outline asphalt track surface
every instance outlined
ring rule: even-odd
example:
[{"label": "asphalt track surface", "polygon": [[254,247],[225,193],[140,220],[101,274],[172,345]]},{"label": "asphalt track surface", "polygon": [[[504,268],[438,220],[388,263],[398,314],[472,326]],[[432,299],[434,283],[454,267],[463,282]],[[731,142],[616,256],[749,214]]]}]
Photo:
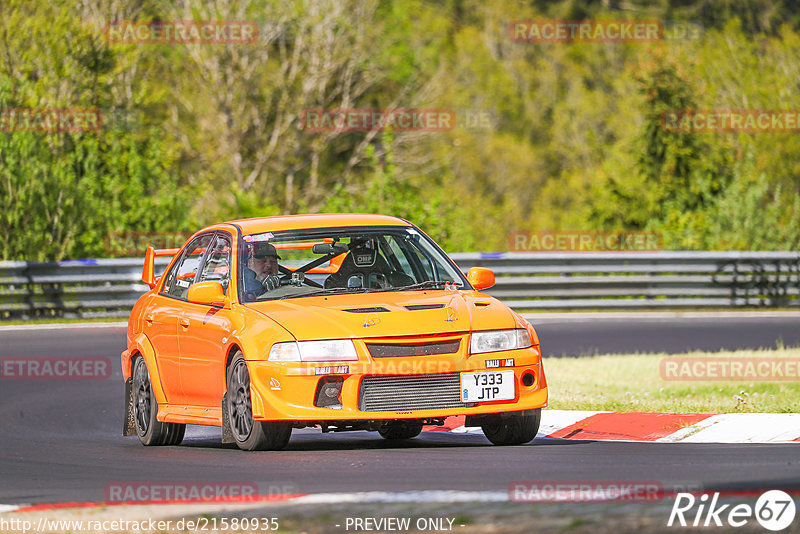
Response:
[{"label": "asphalt track surface", "polygon": [[[436,490],[507,491],[511,482],[523,480],[576,481],[659,481],[665,488],[684,487],[726,491],[757,491],[776,488],[800,490],[800,457],[797,444],[666,444],[538,439],[522,447],[494,447],[480,434],[426,433],[402,445],[392,445],[371,432],[326,434],[310,429],[295,431],[286,451],[249,453],[219,443],[219,428],[189,426],[182,446],[143,448],[135,437],[122,437],[123,386],[118,358],[124,344],[124,328],[42,329],[0,332],[0,357],[88,356],[109,357],[115,369],[108,380],[38,381],[0,380],[0,504],[104,501],[106,485],[127,482],[256,482],[262,493],[301,493]],[[535,321],[546,356],[637,351],[643,352],[752,347],[774,347],[778,339],[788,346],[800,344],[800,318],[702,320],[696,319]]]}]

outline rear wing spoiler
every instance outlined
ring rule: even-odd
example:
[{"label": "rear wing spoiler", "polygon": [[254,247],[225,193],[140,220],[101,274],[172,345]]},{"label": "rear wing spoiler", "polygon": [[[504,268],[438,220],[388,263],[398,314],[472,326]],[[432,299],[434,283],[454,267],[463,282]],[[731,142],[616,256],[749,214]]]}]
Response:
[{"label": "rear wing spoiler", "polygon": [[176,256],[181,249],[156,249],[149,245],[146,249],[142,275],[142,281],[148,285],[151,289],[154,288],[158,280],[154,275],[154,267],[155,257],[172,256]]}]

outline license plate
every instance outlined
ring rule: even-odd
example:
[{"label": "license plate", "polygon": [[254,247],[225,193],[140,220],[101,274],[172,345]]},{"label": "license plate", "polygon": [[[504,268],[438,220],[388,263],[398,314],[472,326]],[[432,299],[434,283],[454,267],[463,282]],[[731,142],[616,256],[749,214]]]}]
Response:
[{"label": "license plate", "polygon": [[465,372],[460,374],[461,396],[462,402],[479,402],[515,399],[514,373],[513,369],[504,371],[472,372]]}]

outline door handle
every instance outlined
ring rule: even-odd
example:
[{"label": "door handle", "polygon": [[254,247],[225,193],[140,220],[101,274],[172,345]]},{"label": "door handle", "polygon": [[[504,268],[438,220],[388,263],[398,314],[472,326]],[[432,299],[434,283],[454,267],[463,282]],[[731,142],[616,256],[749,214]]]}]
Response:
[{"label": "door handle", "polygon": [[182,327],[187,328],[190,326],[190,322],[188,318],[181,318],[179,322],[179,323]]},{"label": "door handle", "polygon": [[152,326],[154,321],[153,317],[152,315],[148,315],[145,317],[145,321],[148,326]]}]

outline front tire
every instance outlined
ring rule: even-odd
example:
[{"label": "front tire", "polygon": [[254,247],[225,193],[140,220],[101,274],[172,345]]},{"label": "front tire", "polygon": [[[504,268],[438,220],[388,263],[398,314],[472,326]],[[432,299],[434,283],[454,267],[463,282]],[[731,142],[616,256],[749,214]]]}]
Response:
[{"label": "front tire", "polygon": [[153,394],[149,372],[143,358],[139,355],[134,363],[133,374],[133,415],[136,432],[141,443],[146,446],[178,445],[182,442],[185,432],[186,424],[170,423],[165,423],[157,420],[158,404]]},{"label": "front tire", "polygon": [[483,423],[481,427],[487,439],[496,445],[519,445],[527,443],[534,439],[538,431],[540,425],[541,409],[536,409],[532,415],[498,414],[490,417]]},{"label": "front tire", "polygon": [[423,426],[422,423],[415,422],[397,422],[389,423],[381,427],[378,431],[381,436],[382,437],[389,440],[402,440],[414,438],[420,434]]},{"label": "front tire", "polygon": [[227,371],[227,392],[226,396],[229,425],[235,441],[241,450],[279,450],[285,447],[290,439],[292,428],[290,423],[281,421],[255,421],[252,412],[249,372],[241,350],[236,352]]}]

